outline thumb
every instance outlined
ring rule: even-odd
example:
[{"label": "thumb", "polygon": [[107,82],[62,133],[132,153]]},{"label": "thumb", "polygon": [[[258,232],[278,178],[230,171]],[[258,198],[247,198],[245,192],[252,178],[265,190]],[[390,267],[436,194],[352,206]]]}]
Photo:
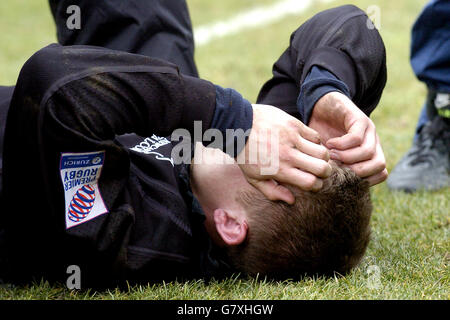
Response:
[{"label": "thumb", "polygon": [[278,184],[275,180],[271,179],[272,180],[262,180],[251,182],[250,183],[261,192],[265,195],[264,196],[270,200],[275,201],[280,200],[285,202],[289,204],[293,204],[295,202],[295,198],[291,191],[287,188],[282,185]]}]

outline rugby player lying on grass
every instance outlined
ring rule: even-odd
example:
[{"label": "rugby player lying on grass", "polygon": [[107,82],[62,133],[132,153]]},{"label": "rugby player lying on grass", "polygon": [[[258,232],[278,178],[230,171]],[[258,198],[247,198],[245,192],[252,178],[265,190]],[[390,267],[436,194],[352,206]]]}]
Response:
[{"label": "rugby player lying on grass", "polygon": [[[181,278],[221,276],[237,271],[286,278],[311,273],[346,273],[359,262],[367,246],[371,208],[368,187],[386,180],[385,160],[373,124],[368,117],[379,101],[386,79],[384,45],[376,29],[367,28],[367,16],[355,6],[345,6],[323,12],[309,20],[293,34],[290,46],[274,65],[274,77],[265,84],[258,98],[258,103],[276,106],[252,105],[235,91],[216,86],[207,81],[184,75],[170,62],[100,47],[51,45],[39,51],[23,67],[10,102],[6,99],[9,110],[6,126],[3,159],[3,196],[1,224],[5,234],[8,259],[5,277],[16,283],[42,277],[49,280],[65,280],[67,266],[77,265],[82,269],[83,287],[115,284],[128,280],[142,281]],[[178,128],[195,137],[195,121],[201,121],[201,132],[214,127],[226,137],[226,129],[252,129],[242,148],[233,139],[226,140],[222,149],[238,161],[233,164],[175,163],[172,150],[179,145],[167,138]],[[262,174],[263,164],[272,157],[263,153],[256,153],[257,164],[248,163],[253,145],[268,142],[261,131],[267,128],[278,133],[279,169],[270,175]],[[224,153],[200,146],[196,150],[208,158],[224,159]],[[349,168],[344,170],[329,162],[330,156]],[[190,152],[181,156],[190,159]]]}]

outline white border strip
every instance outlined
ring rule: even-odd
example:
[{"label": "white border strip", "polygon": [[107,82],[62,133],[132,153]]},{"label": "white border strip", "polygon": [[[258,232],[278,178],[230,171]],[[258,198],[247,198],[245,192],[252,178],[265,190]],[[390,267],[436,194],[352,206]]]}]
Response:
[{"label": "white border strip", "polygon": [[[270,25],[280,20],[285,16],[298,14],[306,10],[315,0],[283,0],[271,5],[258,7],[238,14],[230,19],[211,24],[200,26],[194,29],[194,37],[196,46],[200,46],[205,45],[215,39],[238,33],[245,29],[250,29]],[[322,0],[320,2],[331,2],[335,0]]]}]

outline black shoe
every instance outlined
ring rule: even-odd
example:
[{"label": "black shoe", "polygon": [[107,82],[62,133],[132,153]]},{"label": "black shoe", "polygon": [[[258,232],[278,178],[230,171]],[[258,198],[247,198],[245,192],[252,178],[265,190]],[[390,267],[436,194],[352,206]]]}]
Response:
[{"label": "black shoe", "polygon": [[421,189],[426,190],[436,190],[450,186],[450,127],[442,117],[436,116],[422,128],[411,148],[403,157],[392,171],[387,181],[388,187],[393,190],[401,190],[407,192],[413,192]]}]

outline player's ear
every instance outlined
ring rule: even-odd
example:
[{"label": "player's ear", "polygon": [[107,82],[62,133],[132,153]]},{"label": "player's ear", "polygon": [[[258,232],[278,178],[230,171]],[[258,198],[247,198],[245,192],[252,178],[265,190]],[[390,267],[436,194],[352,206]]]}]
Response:
[{"label": "player's ear", "polygon": [[216,227],[218,233],[222,239],[226,244],[230,246],[237,245],[241,244],[245,239],[247,235],[248,230],[248,226],[246,220],[241,217],[234,214],[226,210],[222,209],[216,209],[214,212],[214,220]]}]

